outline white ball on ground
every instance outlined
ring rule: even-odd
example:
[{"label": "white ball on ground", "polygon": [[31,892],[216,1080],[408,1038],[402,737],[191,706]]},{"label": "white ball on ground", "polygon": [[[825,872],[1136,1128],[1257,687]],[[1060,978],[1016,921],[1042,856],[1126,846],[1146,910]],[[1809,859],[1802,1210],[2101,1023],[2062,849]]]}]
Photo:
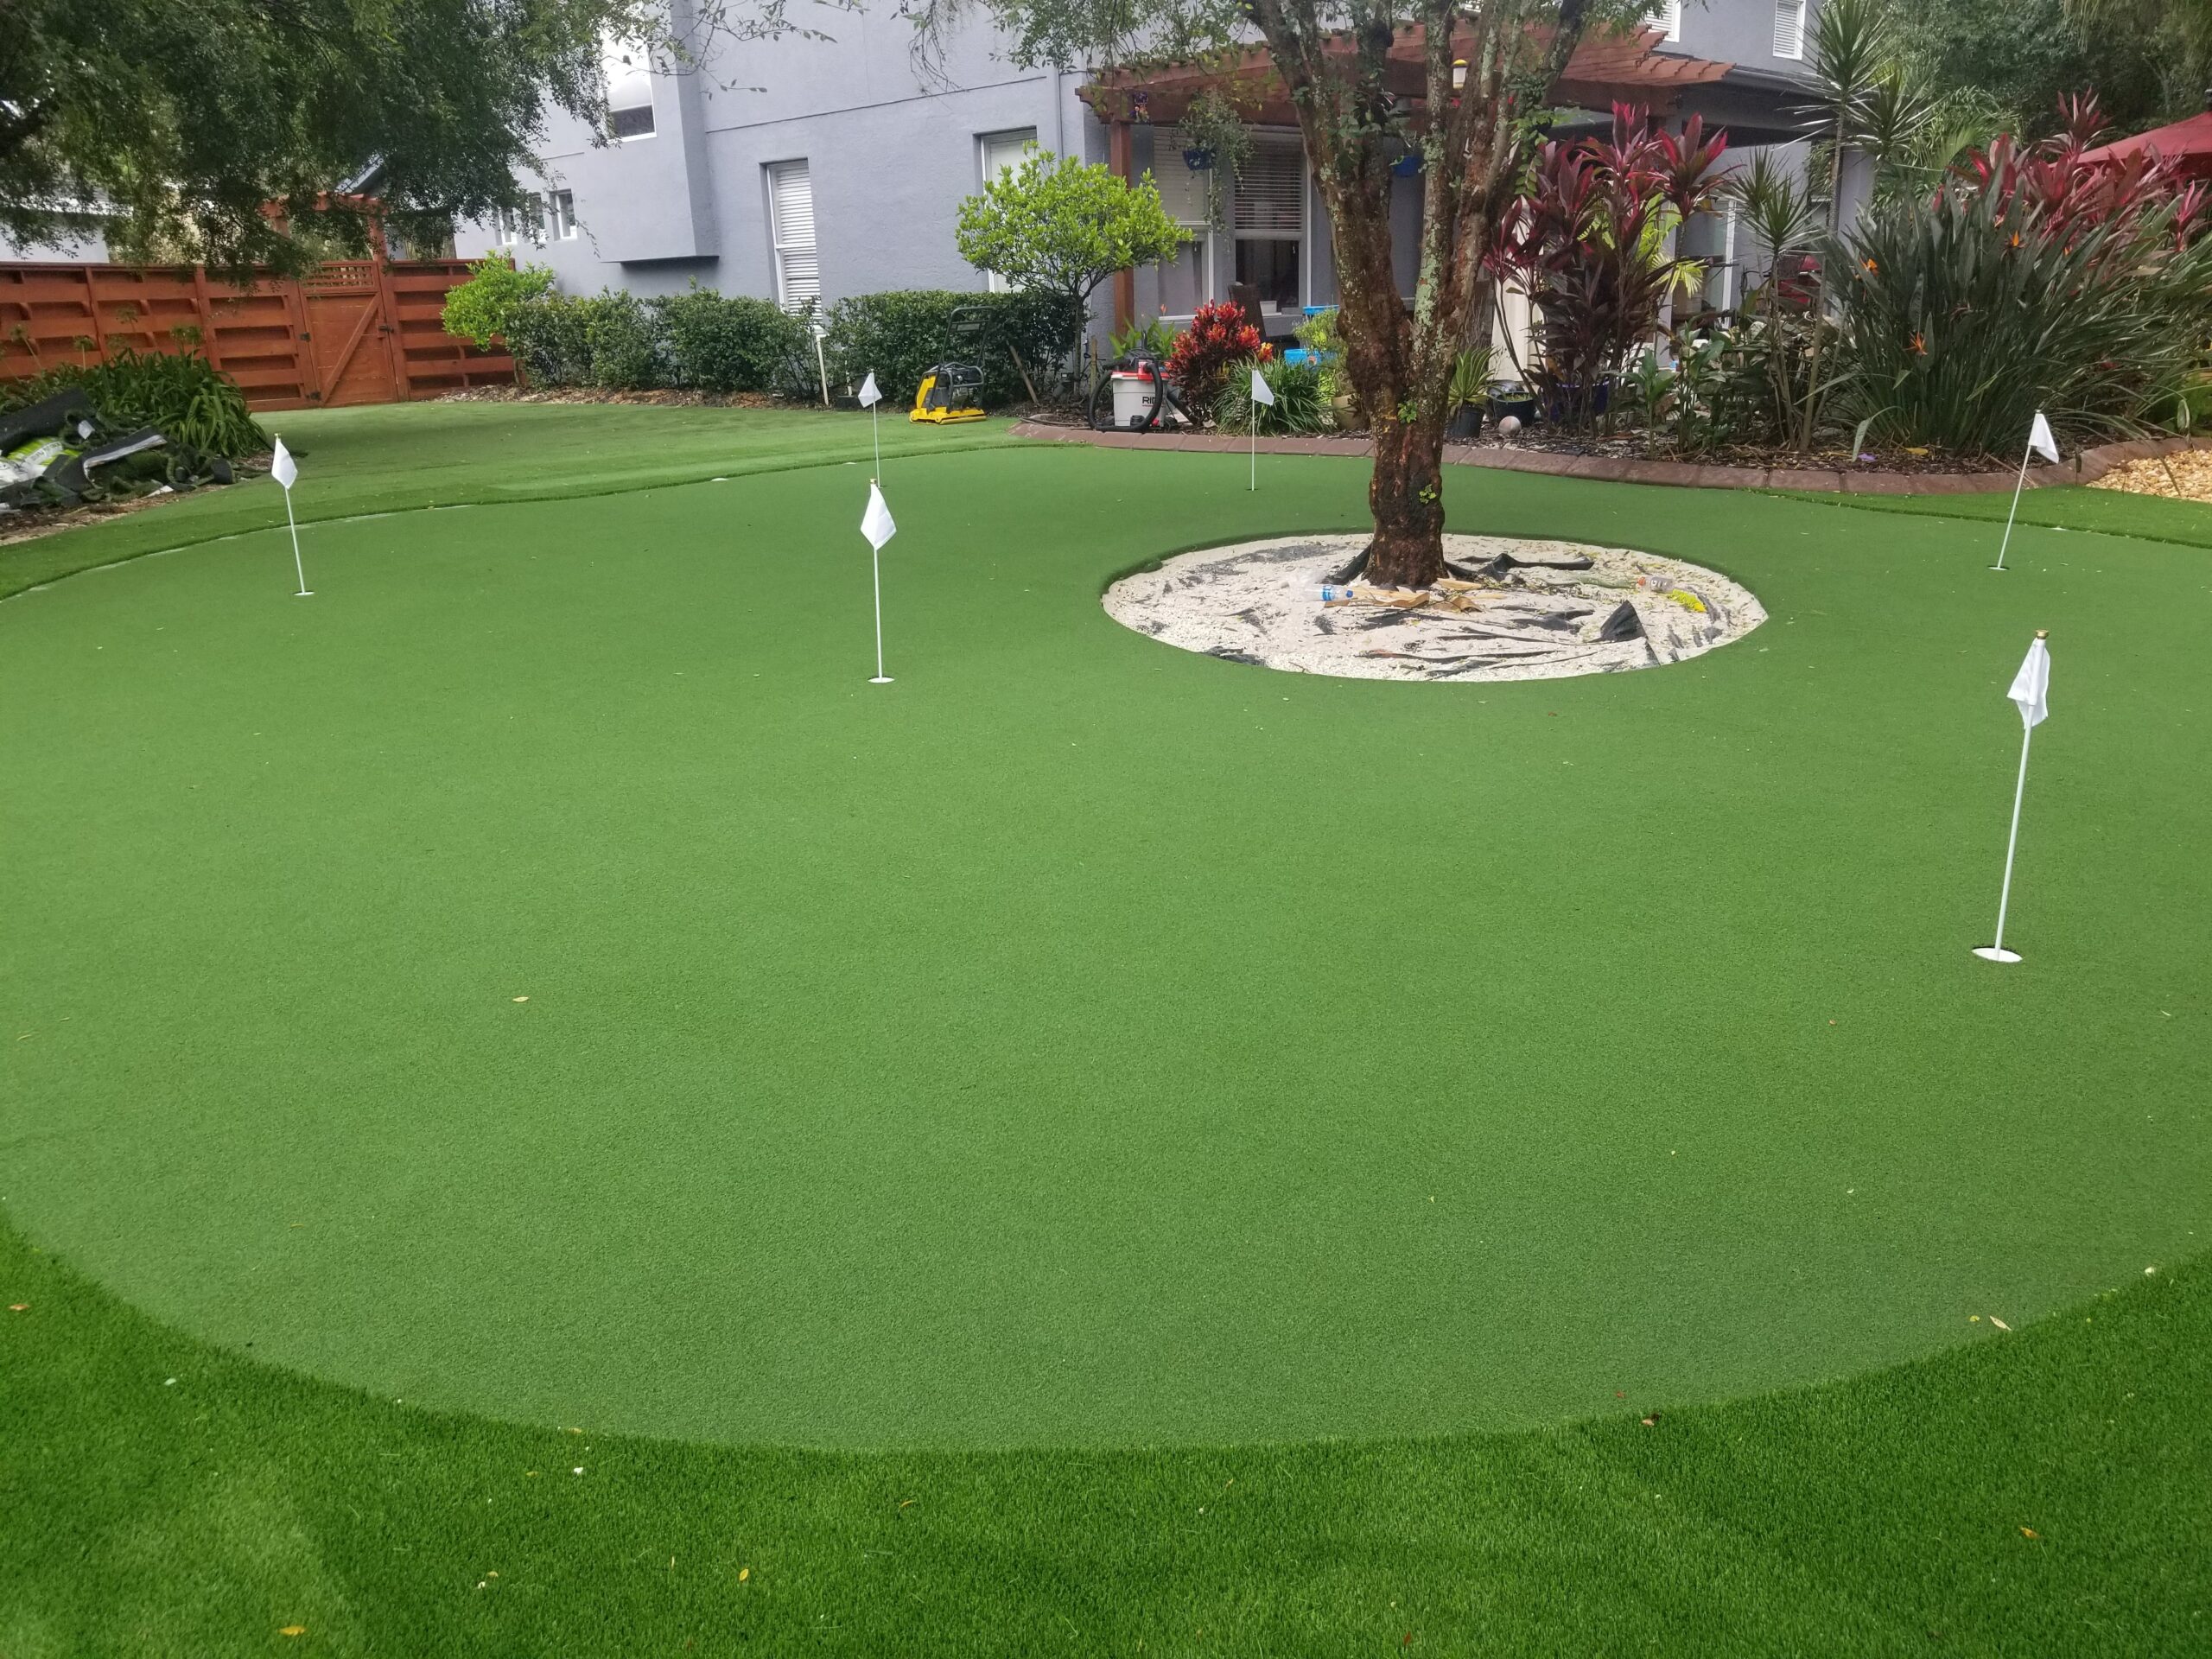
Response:
[{"label": "white ball on ground", "polygon": [[1496,430],[1500,438],[1510,438],[1521,432],[1522,423],[1518,416],[1508,415],[1500,418],[1497,423]]}]

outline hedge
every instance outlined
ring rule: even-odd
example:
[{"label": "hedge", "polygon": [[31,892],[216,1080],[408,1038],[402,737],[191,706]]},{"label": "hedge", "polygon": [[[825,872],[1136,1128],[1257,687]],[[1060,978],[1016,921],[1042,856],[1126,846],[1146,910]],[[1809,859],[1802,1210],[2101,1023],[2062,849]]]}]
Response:
[{"label": "hedge", "polygon": [[[544,387],[590,386],[610,390],[694,389],[714,393],[768,392],[806,399],[820,396],[810,313],[793,317],[766,300],[695,288],[684,294],[646,299],[615,291],[579,297],[550,293],[519,306],[507,329],[506,340],[531,384]],[[983,294],[906,289],[838,301],[823,316],[823,354],[834,392],[850,393],[870,371],[893,404],[909,404],[925,369],[953,354],[973,355],[985,372],[984,402],[1001,405],[1028,397],[1016,355],[1042,396],[1061,385],[1078,334],[1077,318],[1060,296],[1028,293]],[[974,347],[955,346],[952,320],[962,308],[975,308],[977,323]]]}]

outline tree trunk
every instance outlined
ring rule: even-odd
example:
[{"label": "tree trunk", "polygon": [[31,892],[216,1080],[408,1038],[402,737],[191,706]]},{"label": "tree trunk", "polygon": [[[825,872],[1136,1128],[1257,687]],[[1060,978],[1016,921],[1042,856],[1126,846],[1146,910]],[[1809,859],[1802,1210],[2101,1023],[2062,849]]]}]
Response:
[{"label": "tree trunk", "polygon": [[[1440,466],[1453,362],[1465,344],[1483,267],[1522,147],[1510,93],[1515,86],[1554,85],[1582,33],[1587,0],[1492,0],[1464,12],[1459,0],[1420,0],[1404,8],[1354,0],[1340,13],[1312,0],[1243,0],[1290,93],[1333,238],[1346,372],[1369,417],[1376,451],[1370,492],[1375,537],[1351,570],[1378,584],[1425,588],[1445,575]],[[1390,222],[1394,145],[1402,137],[1422,156],[1422,222],[1411,308],[1398,289]],[[1388,86],[1390,54],[1408,13],[1424,26],[1421,118],[1405,122]]]},{"label": "tree trunk", "polygon": [[1442,537],[1446,521],[1441,496],[1442,425],[1427,419],[1408,423],[1394,421],[1376,426],[1376,448],[1369,493],[1375,533],[1365,556],[1363,579],[1378,586],[1416,588],[1429,586],[1446,574]]}]

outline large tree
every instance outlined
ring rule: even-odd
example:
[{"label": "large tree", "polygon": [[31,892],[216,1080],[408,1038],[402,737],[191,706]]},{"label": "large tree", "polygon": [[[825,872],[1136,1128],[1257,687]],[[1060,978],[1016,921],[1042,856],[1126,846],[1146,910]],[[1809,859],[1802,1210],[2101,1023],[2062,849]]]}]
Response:
[{"label": "large tree", "polygon": [[22,243],[71,238],[97,229],[124,257],[297,266],[329,247],[363,248],[368,227],[344,202],[315,217],[317,238],[295,238],[264,207],[281,203],[296,220],[343,183],[378,163],[376,190],[398,228],[412,236],[512,203],[549,112],[559,108],[597,124],[605,109],[602,41],[639,41],[666,62],[702,54],[716,36],[757,37],[789,29],[782,0],[0,0],[0,232]]},{"label": "large tree", "polygon": [[[1263,41],[1292,102],[1332,236],[1347,372],[1374,428],[1375,458],[1369,493],[1375,529],[1363,566],[1376,582],[1422,587],[1444,575],[1441,454],[1453,361],[1468,343],[1498,225],[1530,149],[1531,124],[1578,43],[1590,29],[1633,24],[1650,9],[1646,0],[911,0],[925,29],[983,4],[1010,30],[1017,59],[1065,66],[1223,58]],[[1403,302],[1393,257],[1390,207],[1392,164],[1408,145],[1422,156],[1422,216],[1411,311]],[[1391,54],[1422,30],[1417,98],[1394,89]]]}]

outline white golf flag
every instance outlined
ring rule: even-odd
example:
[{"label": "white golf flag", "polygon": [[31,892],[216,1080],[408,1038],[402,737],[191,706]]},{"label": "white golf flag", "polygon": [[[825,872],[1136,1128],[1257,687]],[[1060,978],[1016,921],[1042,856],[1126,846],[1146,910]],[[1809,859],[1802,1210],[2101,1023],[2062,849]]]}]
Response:
[{"label": "white golf flag", "polygon": [[2044,414],[2038,409],[2034,416],[2030,440],[2031,448],[2044,455],[2053,464],[2060,462],[2062,458],[2055,436]]},{"label": "white golf flag", "polygon": [[275,440],[270,474],[288,493],[293,486],[297,477],[296,463],[279,436]]},{"label": "white golf flag", "polygon": [[1250,396],[1255,404],[1274,405],[1276,402],[1275,395],[1258,367],[1255,366],[1251,372]]},{"label": "white golf flag", "polygon": [[2047,718],[2050,659],[2045,640],[2039,635],[2033,642],[2006,696],[2018,706],[2025,728],[2030,730]]},{"label": "white golf flag", "polygon": [[895,534],[896,526],[877,485],[871,480],[869,503],[861,524],[861,532],[874,550],[880,550]]},{"label": "white golf flag", "polygon": [[858,394],[858,402],[864,407],[872,407],[881,400],[881,395],[872,370],[867,375]]}]

